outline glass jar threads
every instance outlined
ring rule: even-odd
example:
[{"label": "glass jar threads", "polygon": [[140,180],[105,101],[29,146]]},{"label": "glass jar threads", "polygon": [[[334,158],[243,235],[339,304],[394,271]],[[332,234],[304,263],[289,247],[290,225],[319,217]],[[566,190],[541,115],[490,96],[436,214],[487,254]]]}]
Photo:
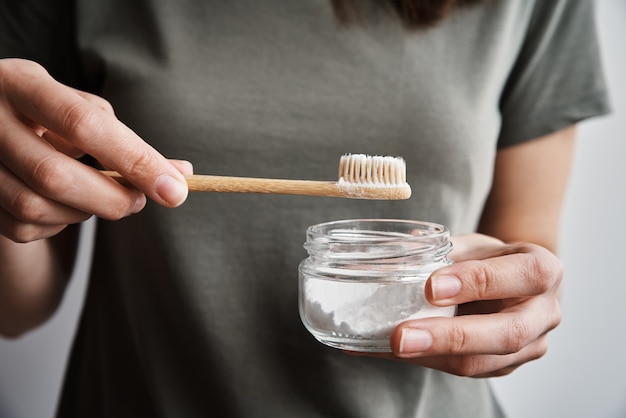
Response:
[{"label": "glass jar threads", "polygon": [[330,346],[346,350],[374,352],[390,352],[389,337],[395,326],[407,320],[433,316],[454,316],[457,307],[436,307],[428,303],[424,295],[424,286],[430,274],[435,270],[451,263],[447,256],[452,247],[449,230],[445,226],[433,223],[407,220],[362,219],[329,222],[311,226],[307,229],[305,247],[309,256],[299,264],[299,308],[301,320],[310,333],[319,341]]}]

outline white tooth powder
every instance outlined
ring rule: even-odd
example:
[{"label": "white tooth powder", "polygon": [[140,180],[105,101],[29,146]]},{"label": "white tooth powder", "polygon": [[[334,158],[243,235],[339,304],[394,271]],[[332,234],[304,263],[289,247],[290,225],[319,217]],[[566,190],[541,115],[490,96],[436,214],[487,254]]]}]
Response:
[{"label": "white tooth powder", "polygon": [[387,283],[347,282],[310,278],[305,280],[303,284],[306,295],[303,308],[309,325],[319,331],[327,330],[335,337],[359,340],[367,339],[387,342],[393,329],[403,321],[433,316],[454,316],[456,307],[436,307],[428,303],[424,296],[424,285],[426,278],[414,277],[415,281],[407,281]]},{"label": "white tooth powder", "polygon": [[447,228],[438,225],[413,221],[356,220],[332,222],[309,227],[306,246],[310,256],[300,264],[300,315],[305,326],[320,342],[338,348],[360,351],[389,351],[389,337],[394,328],[403,321],[433,316],[454,316],[457,307],[435,307],[427,302],[424,295],[424,285],[431,272],[440,267],[450,264],[446,257],[450,249]]}]

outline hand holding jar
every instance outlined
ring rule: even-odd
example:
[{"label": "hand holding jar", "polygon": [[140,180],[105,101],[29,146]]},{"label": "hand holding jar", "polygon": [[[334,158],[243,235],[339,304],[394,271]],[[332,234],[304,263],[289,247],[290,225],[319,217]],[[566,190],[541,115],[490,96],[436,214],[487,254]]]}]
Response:
[{"label": "hand holding jar", "polygon": [[458,315],[453,318],[427,318],[407,321],[396,327],[391,337],[391,348],[394,354],[375,354],[380,356],[398,359],[422,366],[464,376],[483,377],[506,375],[525,363],[543,356],[547,350],[547,333],[558,325],[561,319],[559,300],[559,289],[562,277],[562,265],[553,253],[538,245],[524,243],[506,244],[496,239],[480,234],[452,237],[454,249],[450,256],[455,263],[435,271],[426,284],[426,295],[430,303],[436,306],[458,305]]}]

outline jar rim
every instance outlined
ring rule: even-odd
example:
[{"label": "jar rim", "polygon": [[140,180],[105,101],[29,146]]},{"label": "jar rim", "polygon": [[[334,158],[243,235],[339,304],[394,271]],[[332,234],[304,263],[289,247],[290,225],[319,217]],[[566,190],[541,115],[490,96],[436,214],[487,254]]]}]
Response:
[{"label": "jar rim", "polygon": [[450,233],[447,227],[437,223],[413,220],[371,218],[342,220],[321,223],[307,227],[307,240],[304,246],[311,256],[314,254],[323,256],[327,260],[369,260],[373,263],[386,262],[404,262],[408,259],[438,259],[445,256],[451,250]]},{"label": "jar rim", "polygon": [[364,218],[362,219],[349,219],[324,222],[312,225],[307,228],[307,237],[312,238],[332,237],[335,240],[354,240],[354,235],[344,235],[344,232],[353,231],[357,230],[363,234],[362,238],[367,240],[367,233],[372,232],[371,238],[375,240],[386,241],[396,240],[400,239],[412,241],[422,240],[427,237],[432,239],[441,238],[447,239],[451,233],[446,226],[437,223],[417,220],[374,218]]}]

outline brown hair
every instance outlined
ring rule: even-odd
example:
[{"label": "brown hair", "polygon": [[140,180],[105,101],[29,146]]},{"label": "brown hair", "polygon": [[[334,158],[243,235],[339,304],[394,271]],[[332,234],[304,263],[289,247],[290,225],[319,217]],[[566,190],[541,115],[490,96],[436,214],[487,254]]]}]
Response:
[{"label": "brown hair", "polygon": [[[429,27],[434,25],[442,20],[452,12],[457,7],[481,3],[487,0],[376,0],[380,5],[397,15],[404,26],[412,29]],[[358,0],[330,0],[336,17],[339,22],[343,24],[347,24],[354,23],[358,18],[359,11],[362,1]]]}]

